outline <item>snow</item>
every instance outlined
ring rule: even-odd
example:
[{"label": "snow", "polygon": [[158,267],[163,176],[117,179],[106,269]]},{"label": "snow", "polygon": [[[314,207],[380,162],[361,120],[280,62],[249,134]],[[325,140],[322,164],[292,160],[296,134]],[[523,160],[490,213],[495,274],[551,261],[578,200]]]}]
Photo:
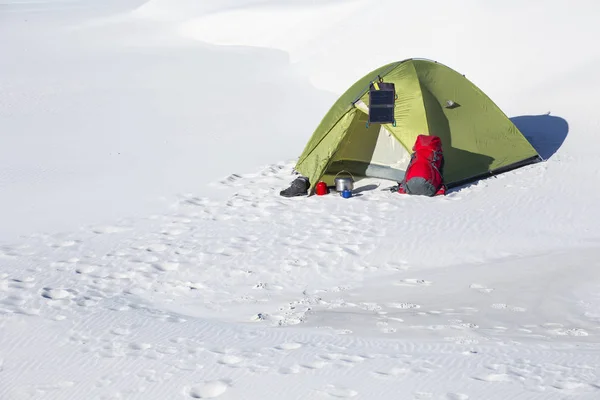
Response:
[{"label": "snow", "polygon": [[[600,244],[596,157],[600,124],[594,106],[600,79],[595,67],[600,51],[588,42],[598,36],[596,2],[434,2],[269,0],[31,1],[2,0],[0,8],[0,399],[266,399],[509,399],[597,399],[600,388]],[[334,195],[286,199],[277,194],[292,181],[291,168],[313,130],[336,97],[362,75],[381,64],[415,56],[435,59],[467,75],[508,114],[547,161],[455,189],[443,198],[404,197],[383,190],[392,183],[373,179],[359,181],[350,200]]]}]

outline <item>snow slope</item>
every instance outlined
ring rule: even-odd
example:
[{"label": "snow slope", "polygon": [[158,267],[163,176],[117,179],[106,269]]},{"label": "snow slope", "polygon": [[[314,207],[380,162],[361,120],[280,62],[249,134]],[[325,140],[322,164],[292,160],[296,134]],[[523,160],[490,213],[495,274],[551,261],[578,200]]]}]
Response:
[{"label": "snow slope", "polygon": [[[289,66],[286,55],[279,51],[241,48],[233,51],[187,43],[177,37],[169,40],[169,27],[141,22],[122,15],[123,5],[109,7],[92,20],[70,11],[59,12],[66,4],[49,2],[42,6],[54,11],[30,10],[33,3],[4,6],[0,28],[0,45],[7,56],[0,60],[0,86],[2,90],[0,125],[9,141],[0,147],[0,188],[4,188],[0,210],[0,219],[6,222],[0,232],[0,239],[7,240],[31,231],[72,230],[86,224],[133,215],[141,216],[164,207],[172,201],[174,193],[204,190],[204,184],[242,168],[258,168],[267,160],[285,160],[296,156],[297,148],[304,146],[305,134],[320,120],[320,112],[335,98],[313,88]],[[292,125],[286,123],[301,107],[308,117]],[[83,7],[97,2],[81,1],[74,4]],[[306,104],[305,98],[314,98],[313,102]],[[268,129],[265,119],[275,128]],[[130,9],[138,4],[132,0]]]},{"label": "snow slope", "polygon": [[[0,59],[0,191],[0,399],[264,399],[597,399],[600,391],[600,269],[600,244],[596,156],[598,118],[592,107],[599,84],[594,66],[600,52],[582,41],[598,34],[592,19],[599,9],[593,2],[502,2],[502,6],[465,1],[402,5],[394,1],[227,1],[153,0],[146,3],[80,1],[14,2],[0,2],[0,47],[9,57]],[[466,74],[506,111],[547,161],[453,190],[443,198],[402,197],[384,190],[391,183],[372,179],[358,182],[353,199],[336,196],[284,199],[277,193],[289,184],[295,158],[334,98],[358,77],[382,63],[413,56],[432,57]],[[233,89],[238,96],[232,105],[225,93]],[[360,47],[360,57],[347,53]]]}]

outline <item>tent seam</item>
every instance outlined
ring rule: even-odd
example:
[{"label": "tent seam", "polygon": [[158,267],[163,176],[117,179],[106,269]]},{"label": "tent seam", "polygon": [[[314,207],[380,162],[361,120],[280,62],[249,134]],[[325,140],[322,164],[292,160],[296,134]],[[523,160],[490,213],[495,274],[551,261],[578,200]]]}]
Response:
[{"label": "tent seam", "polygon": [[425,102],[423,94],[423,84],[417,71],[415,64],[413,62],[413,69],[417,79],[419,86],[420,90],[421,100],[425,116],[425,121],[427,132],[428,135],[430,132],[429,120],[428,115],[428,111]]},{"label": "tent seam", "polygon": [[323,136],[319,141],[307,155],[303,158],[298,161],[296,165],[300,164],[302,162],[308,158],[319,146],[320,144],[329,134],[340,122],[348,113],[352,111],[353,108],[355,108],[354,106],[350,106],[342,115],[332,126]]}]

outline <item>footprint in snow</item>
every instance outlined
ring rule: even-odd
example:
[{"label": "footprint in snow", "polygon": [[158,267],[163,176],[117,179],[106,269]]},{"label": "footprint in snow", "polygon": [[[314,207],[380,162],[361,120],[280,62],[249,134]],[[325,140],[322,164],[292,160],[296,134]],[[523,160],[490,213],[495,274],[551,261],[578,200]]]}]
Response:
[{"label": "footprint in snow", "polygon": [[105,226],[99,226],[92,228],[92,232],[96,234],[107,234],[118,233],[130,230],[131,228],[119,226],[107,225]]},{"label": "footprint in snow", "polygon": [[321,391],[333,397],[338,398],[349,398],[357,396],[358,392],[352,389],[344,387],[332,385],[328,385]]},{"label": "footprint in snow", "polygon": [[158,253],[163,252],[166,250],[167,250],[167,246],[165,244],[161,243],[156,243],[154,244],[147,246],[146,250],[149,252],[154,252]]},{"label": "footprint in snow", "polygon": [[471,290],[472,289],[477,290],[482,293],[490,293],[494,290],[493,288],[489,288],[484,285],[475,283],[474,283],[470,285]]},{"label": "footprint in snow", "polygon": [[243,362],[244,358],[235,355],[229,354],[222,356],[218,361],[219,364],[231,366],[235,366]]},{"label": "footprint in snow", "polygon": [[301,366],[307,369],[316,370],[321,369],[328,365],[329,365],[329,363],[321,360],[318,360],[304,364]]},{"label": "footprint in snow", "polygon": [[548,331],[548,333],[560,336],[577,336],[581,337],[590,335],[584,330],[579,328],[563,329],[559,328],[557,329],[553,329]]},{"label": "footprint in snow", "polygon": [[73,297],[75,292],[71,289],[62,289],[44,288],[41,293],[41,296],[48,299],[53,300],[58,300],[69,299]]},{"label": "footprint in snow", "polygon": [[287,342],[289,343],[284,343],[278,346],[276,346],[277,349],[282,350],[293,350],[298,349],[302,347],[302,344],[295,342]]},{"label": "footprint in snow", "polygon": [[229,386],[229,384],[221,379],[216,381],[211,381],[196,385],[186,389],[185,391],[191,398],[200,399],[205,399],[216,398],[225,393]]},{"label": "footprint in snow", "polygon": [[[35,285],[35,278],[30,276],[26,277],[17,279],[16,278],[6,282],[5,284],[6,288],[5,291],[9,288],[14,289],[30,289],[34,287]],[[4,285],[0,288],[1,289],[2,289]]]},{"label": "footprint in snow", "polygon": [[465,394],[457,393],[448,393],[446,396],[448,400],[468,400],[469,398],[469,396]]},{"label": "footprint in snow", "polygon": [[473,377],[473,379],[481,381],[490,382],[507,382],[511,381],[511,379],[509,375],[502,373],[498,373],[496,374],[490,374],[482,376],[477,376]]},{"label": "footprint in snow", "polygon": [[401,376],[411,371],[407,368],[401,367],[392,367],[391,369],[383,371],[377,371],[373,372],[374,375],[380,377],[396,377]]},{"label": "footprint in snow", "polygon": [[77,244],[80,241],[72,240],[63,240],[65,241],[61,241],[49,244],[50,247],[59,248],[71,247]]},{"label": "footprint in snow", "polygon": [[301,369],[300,365],[296,364],[293,365],[288,367],[282,367],[277,371],[281,374],[288,375],[292,374],[296,374],[300,372],[302,370]]},{"label": "footprint in snow", "polygon": [[492,304],[491,308],[502,310],[508,310],[514,312],[525,312],[526,308],[514,306],[510,306],[506,304],[502,303],[495,303],[497,304]]},{"label": "footprint in snow", "polygon": [[432,399],[433,397],[433,393],[425,392],[415,392],[414,395],[415,400],[419,400]]},{"label": "footprint in snow", "polygon": [[404,286],[413,287],[426,286],[430,286],[433,282],[422,279],[405,279],[395,283],[396,286]]},{"label": "footprint in snow", "polygon": [[417,309],[421,306],[413,303],[398,302],[400,303],[388,303],[387,306],[391,308],[404,309]]},{"label": "footprint in snow", "polygon": [[76,273],[82,275],[88,275],[94,272],[97,268],[98,267],[90,264],[78,264],[78,265],[75,270]]}]

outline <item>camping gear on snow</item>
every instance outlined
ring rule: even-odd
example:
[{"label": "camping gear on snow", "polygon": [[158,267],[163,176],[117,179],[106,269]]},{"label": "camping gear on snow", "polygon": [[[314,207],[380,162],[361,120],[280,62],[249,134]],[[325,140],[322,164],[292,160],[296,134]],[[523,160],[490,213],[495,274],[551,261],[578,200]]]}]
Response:
[{"label": "camping gear on snow", "polygon": [[[537,152],[504,113],[479,89],[461,74],[438,62],[420,59],[409,59],[382,66],[359,80],[342,95],[323,118],[308,141],[295,166],[295,170],[308,178],[311,183],[309,194],[313,193],[315,183],[322,180],[331,185],[332,178],[340,171],[349,171],[355,178],[364,177],[380,178],[398,182],[402,181],[411,158],[411,148],[420,134],[434,134],[442,140],[444,154],[444,182],[448,188],[542,160]],[[396,96],[394,107],[396,123],[369,123],[370,114],[377,110],[370,103],[371,84],[381,80],[394,85]]]},{"label": "camping gear on snow", "polygon": [[391,123],[395,125],[394,109],[396,96],[394,83],[384,82],[380,76],[377,81],[371,83],[369,87],[369,118],[367,122],[367,126],[373,123]]},{"label": "camping gear on snow", "polygon": [[413,153],[404,178],[399,186],[398,192],[415,195],[433,196],[439,194],[445,194],[445,188],[443,184],[443,165],[444,163],[441,138],[435,136],[419,135],[413,147]]},{"label": "camping gear on snow", "polygon": [[343,172],[348,172],[346,171],[341,171],[336,174],[336,176],[334,179],[336,190],[338,192],[342,192],[347,189],[348,190],[353,190],[354,188],[354,180],[352,175],[350,173],[350,177],[338,177],[339,174]]},{"label": "camping gear on snow", "polygon": [[315,190],[317,195],[326,195],[328,192],[328,188],[326,183],[322,181],[321,181],[317,183],[316,188]]},{"label": "camping gear on snow", "polygon": [[307,195],[310,185],[308,178],[303,176],[299,176],[301,177],[296,178],[287,189],[280,191],[280,195],[284,197],[293,197],[298,196]]},{"label": "camping gear on snow", "polygon": [[344,198],[348,198],[352,197],[352,191],[348,189],[344,189],[341,193],[341,196]]}]

